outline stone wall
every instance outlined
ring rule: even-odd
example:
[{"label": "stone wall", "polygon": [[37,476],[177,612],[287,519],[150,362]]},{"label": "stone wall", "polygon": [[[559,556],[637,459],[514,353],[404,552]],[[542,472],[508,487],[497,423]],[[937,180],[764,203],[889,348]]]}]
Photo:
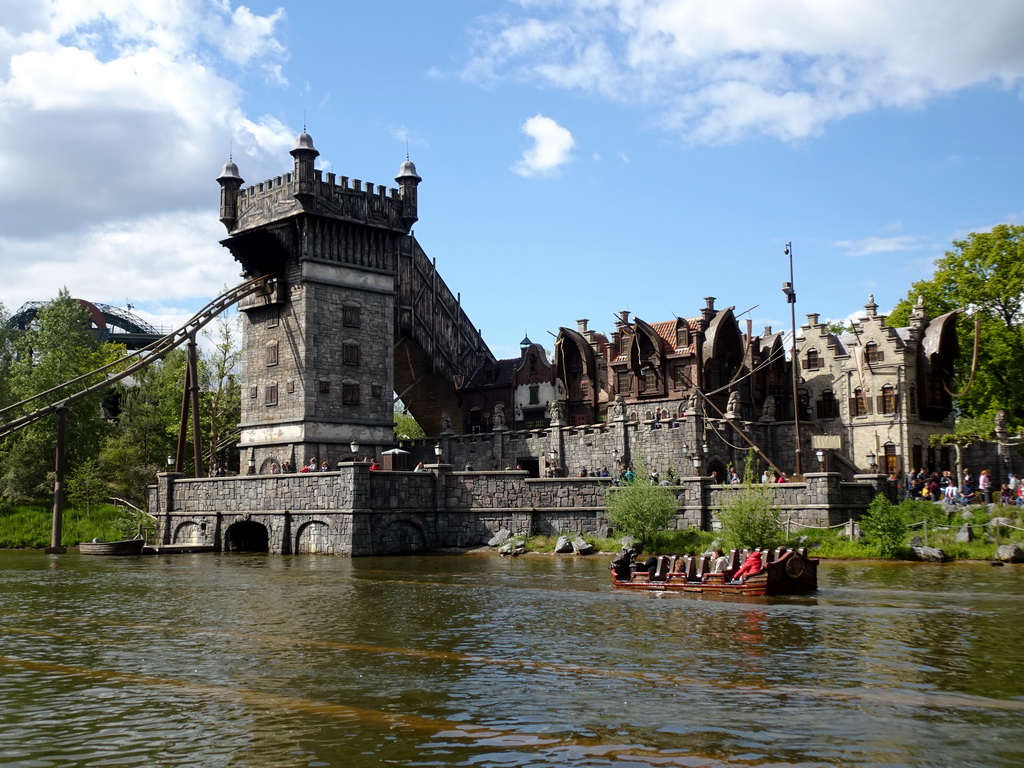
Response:
[{"label": "stone wall", "polygon": [[[149,511],[158,519],[158,538],[164,544],[206,544],[220,550],[259,548],[265,538],[265,548],[275,554],[309,553],[365,555],[484,545],[502,527],[520,535],[555,535],[579,533],[603,538],[613,534],[605,515],[605,494],[616,492],[611,480],[598,478],[529,478],[523,471],[453,472],[447,465],[434,465],[431,472],[370,472],[366,463],[342,465],[337,472],[221,478],[186,479],[174,474],[161,474],[149,494]],[[806,482],[764,486],[783,518],[795,524],[823,527],[859,518],[877,492],[885,492],[885,477],[870,475],[846,484],[836,473],[807,474]],[[708,477],[688,477],[672,488],[679,509],[670,529],[713,529],[716,513],[743,487],[715,484]]]}]

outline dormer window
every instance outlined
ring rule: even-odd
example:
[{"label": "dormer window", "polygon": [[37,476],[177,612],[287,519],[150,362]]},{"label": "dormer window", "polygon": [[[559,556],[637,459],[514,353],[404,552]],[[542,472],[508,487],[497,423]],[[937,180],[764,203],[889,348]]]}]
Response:
[{"label": "dormer window", "polygon": [[879,350],[877,342],[869,342],[865,347],[865,358],[868,363],[873,363],[882,362],[884,358],[884,353]]}]

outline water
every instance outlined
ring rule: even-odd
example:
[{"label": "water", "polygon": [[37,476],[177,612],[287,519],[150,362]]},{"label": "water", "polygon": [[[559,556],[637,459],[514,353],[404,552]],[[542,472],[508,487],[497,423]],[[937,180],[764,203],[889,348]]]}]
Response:
[{"label": "water", "polygon": [[606,558],[447,556],[364,559],[210,554],[121,559],[0,551],[0,764],[18,766],[570,766],[1024,766],[1024,637],[1018,621],[1024,606],[1024,566],[823,563],[815,596],[771,599],[721,599],[613,593],[607,589]]}]

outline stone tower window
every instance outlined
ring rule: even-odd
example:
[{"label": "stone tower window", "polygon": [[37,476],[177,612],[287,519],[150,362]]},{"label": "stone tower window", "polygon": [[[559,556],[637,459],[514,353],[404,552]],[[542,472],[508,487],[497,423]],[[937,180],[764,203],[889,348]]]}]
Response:
[{"label": "stone tower window", "polygon": [[343,346],[343,364],[347,365],[358,366],[360,361],[360,348],[358,342],[346,341]]},{"label": "stone tower window", "polygon": [[344,405],[358,405],[360,401],[360,389],[358,383],[344,383],[342,387],[342,400]]},{"label": "stone tower window", "polygon": [[322,394],[330,394],[330,381],[326,379],[320,379],[319,382],[319,392]]},{"label": "stone tower window", "polygon": [[266,365],[269,367],[278,365],[279,359],[279,348],[277,340],[267,343],[266,350]]},{"label": "stone tower window", "polygon": [[343,307],[343,325],[347,327],[361,327],[361,307],[357,305],[347,305]]},{"label": "stone tower window", "polygon": [[265,391],[265,406],[276,406],[278,403],[278,382],[271,382],[267,384]]}]

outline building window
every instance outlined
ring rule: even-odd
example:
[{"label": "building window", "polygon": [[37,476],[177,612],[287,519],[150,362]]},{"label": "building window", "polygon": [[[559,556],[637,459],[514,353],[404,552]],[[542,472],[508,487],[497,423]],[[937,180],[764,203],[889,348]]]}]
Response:
[{"label": "building window", "polygon": [[677,349],[687,347],[689,344],[688,339],[687,328],[681,325],[676,327],[676,336],[675,345]]},{"label": "building window", "polygon": [[882,393],[877,399],[878,412],[884,414],[893,414],[897,412],[898,408],[898,398],[895,388],[889,384],[882,387]]},{"label": "building window", "polygon": [[673,384],[675,389],[682,391],[686,389],[688,385],[685,366],[679,365],[674,368],[673,373]]},{"label": "building window", "polygon": [[361,307],[357,305],[347,305],[343,307],[343,325],[347,327],[361,327]]},{"label": "building window", "polygon": [[266,365],[270,367],[278,365],[279,360],[278,353],[278,342],[274,341],[268,343],[266,347]]},{"label": "building window", "polygon": [[895,444],[890,442],[884,445],[884,468],[886,473],[890,475],[896,475],[900,470],[899,463],[899,459],[896,453],[896,448]]},{"label": "building window", "polygon": [[258,397],[258,389],[256,385],[249,386],[249,397],[254,399]]},{"label": "building window", "polygon": [[817,404],[818,418],[823,419],[839,418],[839,405],[836,399],[833,391],[829,389],[822,392],[821,397]]},{"label": "building window", "polygon": [[358,342],[345,342],[343,345],[343,364],[346,365],[358,366],[360,359],[360,348]]},{"label": "building window", "polygon": [[868,363],[873,363],[882,362],[884,358],[884,353],[878,349],[877,343],[873,342],[869,342],[865,348],[865,356]]},{"label": "building window", "polygon": [[862,389],[858,387],[854,391],[854,395],[850,402],[851,416],[867,416],[870,412],[870,403],[868,398]]},{"label": "building window", "polygon": [[279,306],[272,306],[268,308],[267,323],[267,327],[278,327],[280,322]]},{"label": "building window", "polygon": [[819,354],[817,350],[811,349],[807,353],[804,365],[804,370],[815,370],[824,367],[824,360],[820,358]]},{"label": "building window", "polygon": [[382,386],[379,384],[371,384],[371,397],[374,399],[380,399],[382,395]]},{"label": "building window", "polygon": [[579,384],[579,388],[580,396],[585,399],[590,398],[590,384],[588,380],[582,380]]},{"label": "building window", "polygon": [[278,403],[278,386],[277,382],[271,382],[266,386],[265,393],[265,406],[276,406]]},{"label": "building window", "polygon": [[330,394],[330,381],[326,379],[320,379],[319,382],[319,394]]},{"label": "building window", "polygon": [[915,386],[911,385],[908,389],[908,412],[912,414],[917,414],[916,391]]},{"label": "building window", "polygon": [[293,394],[295,389],[295,385],[294,380],[290,379],[286,381],[286,393]]},{"label": "building window", "polygon": [[620,371],[616,373],[616,393],[625,395],[630,393],[630,375],[628,371]]},{"label": "building window", "polygon": [[652,368],[648,368],[643,371],[643,388],[645,392],[652,392],[656,391],[658,386],[657,381],[657,372]]},{"label": "building window", "polygon": [[359,384],[355,383],[344,383],[342,391],[342,400],[344,405],[358,405],[360,401],[360,391]]},{"label": "building window", "polygon": [[533,385],[529,387],[529,404],[534,405],[539,403],[539,385]]}]

